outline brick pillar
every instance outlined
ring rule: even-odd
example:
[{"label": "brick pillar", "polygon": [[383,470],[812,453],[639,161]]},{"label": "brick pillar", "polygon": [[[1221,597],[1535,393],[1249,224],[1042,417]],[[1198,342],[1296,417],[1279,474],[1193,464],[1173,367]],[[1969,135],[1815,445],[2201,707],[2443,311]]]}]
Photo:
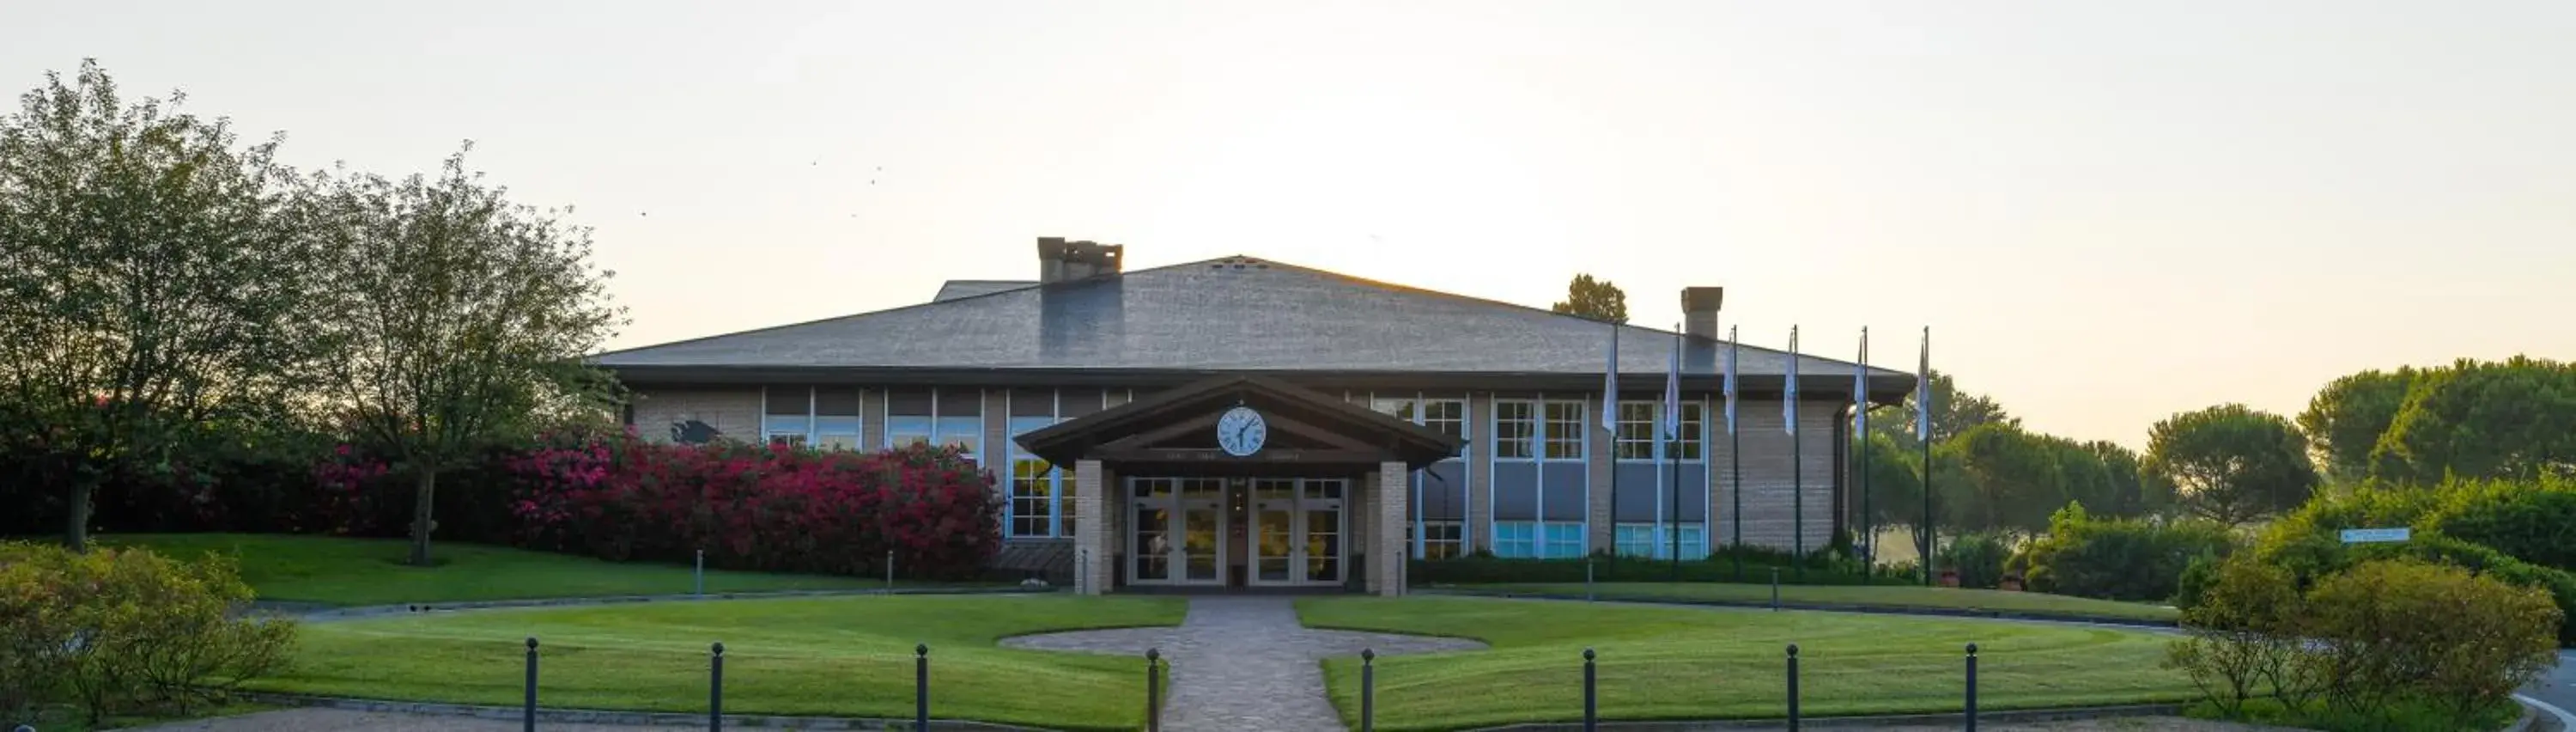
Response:
[{"label": "brick pillar", "polygon": [[1407,559],[1403,527],[1407,521],[1409,472],[1405,464],[1398,462],[1385,462],[1380,465],[1372,489],[1375,494],[1373,522],[1376,530],[1371,537],[1370,560],[1373,564],[1370,579],[1376,594],[1391,597],[1405,595]]},{"label": "brick pillar", "polygon": [[1077,549],[1076,592],[1083,595],[1103,595],[1111,585],[1114,538],[1116,526],[1109,513],[1115,502],[1106,498],[1112,494],[1104,479],[1105,473],[1100,460],[1078,460],[1075,470],[1079,489],[1074,498],[1077,519],[1074,529],[1074,545]]}]

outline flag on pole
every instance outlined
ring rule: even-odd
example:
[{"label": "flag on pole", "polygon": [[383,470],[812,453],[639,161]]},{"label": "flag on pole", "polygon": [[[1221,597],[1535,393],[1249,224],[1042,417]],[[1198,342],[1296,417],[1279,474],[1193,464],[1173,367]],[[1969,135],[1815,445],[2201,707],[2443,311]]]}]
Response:
[{"label": "flag on pole", "polygon": [[1798,328],[1793,325],[1788,344],[1787,352],[1788,362],[1786,373],[1783,404],[1784,428],[1787,433],[1793,435],[1797,432],[1797,418],[1799,366]]},{"label": "flag on pole", "polygon": [[1927,441],[1931,440],[1931,426],[1933,403],[1932,376],[1929,365],[1929,330],[1927,325],[1923,331],[1922,347],[1919,365],[1917,401],[1917,424],[1916,431],[1919,439]]},{"label": "flag on pole", "polygon": [[1853,421],[1853,434],[1867,440],[1867,415],[1869,407],[1866,378],[1868,353],[1868,330],[1866,326],[1861,331],[1858,359],[1855,363],[1853,390],[1853,396],[1855,409]]},{"label": "flag on pole", "polygon": [[1736,431],[1737,379],[1738,346],[1735,326],[1730,326],[1728,337],[1728,347],[1723,384],[1725,417],[1728,434],[1734,435]]},{"label": "flag on pole", "polygon": [[1618,390],[1617,386],[1618,364],[1618,334],[1621,326],[1614,322],[1611,326],[1611,335],[1605,360],[1604,393],[1601,420],[1602,428],[1616,437],[1618,428]]},{"label": "flag on pole", "polygon": [[[1681,427],[1680,400],[1678,377],[1680,363],[1681,341],[1677,335],[1668,368],[1667,381],[1663,396],[1663,408],[1661,418],[1661,439],[1669,442],[1679,440]],[[1676,333],[1680,333],[1680,325],[1676,323]]]}]

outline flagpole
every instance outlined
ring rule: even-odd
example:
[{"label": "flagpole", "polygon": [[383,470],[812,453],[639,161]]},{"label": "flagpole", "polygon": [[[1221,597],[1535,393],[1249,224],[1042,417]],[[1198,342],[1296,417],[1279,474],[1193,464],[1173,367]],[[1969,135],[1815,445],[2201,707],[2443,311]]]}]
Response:
[{"label": "flagpole", "polygon": [[1621,323],[1611,320],[1611,334],[1609,350],[1605,371],[1604,401],[1602,417],[1603,427],[1609,432],[1610,465],[1610,502],[1613,507],[1612,516],[1613,541],[1608,562],[1612,575],[1616,577],[1616,568],[1619,552],[1616,547],[1617,499],[1619,484],[1617,464],[1619,438],[1618,431],[1618,421],[1619,411],[1617,382],[1618,376],[1618,339]]},{"label": "flagpole", "polygon": [[1869,405],[1866,383],[1868,328],[1864,326],[1861,339],[1860,360],[1856,370],[1860,377],[1856,382],[1854,425],[1861,444],[1858,452],[1862,539],[1860,548],[1864,561],[1864,576],[1874,567],[1874,520],[1871,510],[1871,504],[1868,454],[1871,440],[1867,432],[1867,412]]},{"label": "flagpole", "polygon": [[[1679,512],[1679,491],[1677,450],[1680,439],[1680,428],[1678,394],[1673,390],[1668,390],[1666,398],[1674,400],[1666,406],[1672,418],[1665,454],[1669,488],[1669,515],[1672,525],[1668,528],[1671,550],[1668,579],[1677,581],[1680,567]],[[1681,350],[1683,345],[1682,324],[1676,323],[1674,334],[1673,373],[1667,377],[1677,381]]]},{"label": "flagpole", "polygon": [[1803,441],[1797,430],[1796,417],[1798,359],[1797,328],[1793,326],[1789,344],[1789,364],[1784,392],[1786,416],[1788,420],[1787,431],[1792,441],[1793,455],[1793,577],[1803,580],[1806,557],[1804,548],[1803,513]]},{"label": "flagpole", "polygon": [[1928,359],[1929,345],[1929,334],[1927,325],[1923,330],[1922,351],[1920,366],[1918,404],[1918,437],[1921,444],[1922,462],[1922,517],[1919,541],[1924,587],[1933,586],[1934,543],[1932,434],[1930,428],[1931,402],[1933,389]]},{"label": "flagpole", "polygon": [[1729,350],[1724,384],[1725,416],[1730,443],[1731,481],[1730,495],[1732,500],[1733,536],[1731,543],[1735,577],[1738,582],[1744,581],[1743,561],[1742,465],[1741,461],[1740,436],[1736,422],[1737,385],[1736,377],[1738,341],[1735,329],[1731,326],[1727,337]]}]

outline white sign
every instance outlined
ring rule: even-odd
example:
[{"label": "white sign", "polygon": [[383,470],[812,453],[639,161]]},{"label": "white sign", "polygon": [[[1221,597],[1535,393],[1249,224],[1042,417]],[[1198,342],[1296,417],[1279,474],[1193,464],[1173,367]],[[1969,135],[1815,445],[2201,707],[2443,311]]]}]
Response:
[{"label": "white sign", "polygon": [[2347,529],[2340,532],[2342,543],[2400,542],[2409,540],[2411,532],[2409,528],[2398,528],[2366,529]]}]

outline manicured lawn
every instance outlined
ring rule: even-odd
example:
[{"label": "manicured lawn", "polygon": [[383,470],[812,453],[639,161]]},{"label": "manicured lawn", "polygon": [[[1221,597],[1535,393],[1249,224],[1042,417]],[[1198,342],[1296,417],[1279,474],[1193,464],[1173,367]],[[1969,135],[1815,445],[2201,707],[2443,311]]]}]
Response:
[{"label": "manicured lawn", "polygon": [[915,643],[931,646],[932,715],[1079,729],[1134,729],[1143,721],[1143,660],[1118,657],[1001,649],[994,642],[1004,636],[1057,630],[1178,624],[1186,607],[1178,599],[987,595],[848,597],[481,611],[307,624],[290,670],[252,685],[260,691],[498,705],[521,703],[526,636],[540,638],[540,704],[553,707],[694,712],[707,709],[709,643],[725,643],[725,707],[727,712],[908,718],[912,715]]},{"label": "manicured lawn", "polygon": [[[1298,602],[1300,617],[1308,626],[1473,637],[1493,645],[1486,651],[1384,658],[1377,663],[1376,722],[1381,729],[1428,730],[1581,719],[1582,649],[1597,649],[1599,706],[1604,719],[1632,720],[1779,717],[1784,715],[1784,648],[1793,641],[1801,646],[1802,712],[1812,715],[1957,712],[1963,700],[1963,644],[1980,644],[1980,709],[2184,701],[2194,696],[2187,680],[2157,666],[2169,637],[2144,631],[1842,613],[1633,606],[1475,598],[1401,598],[1314,598]],[[1359,661],[1342,657],[1324,663],[1334,702],[1348,721],[1357,719]]]},{"label": "manicured lawn", "polygon": [[[100,542],[123,546],[145,546],[173,556],[194,559],[210,551],[236,556],[243,577],[263,600],[306,602],[343,606],[590,596],[686,594],[692,591],[692,567],[641,563],[626,563],[484,545],[447,542],[432,546],[439,565],[424,569],[405,565],[409,544],[403,540],[243,534],[138,534],[99,537]],[[884,587],[882,579],[708,570],[705,590],[710,593],[788,590],[863,589]]]},{"label": "manicured lawn", "polygon": [[[1824,586],[1782,585],[1780,591],[1782,602],[1826,605],[1992,611],[2057,616],[2159,621],[2173,621],[2179,612],[2166,606],[2036,593],[1920,586]],[[1606,600],[1672,600],[1706,602],[1768,603],[1772,587],[1764,584],[1695,583],[1601,583],[1593,586],[1597,597]],[[1447,586],[1438,589],[1444,592],[1537,594],[1583,598],[1586,587],[1580,583],[1524,583]]]}]

